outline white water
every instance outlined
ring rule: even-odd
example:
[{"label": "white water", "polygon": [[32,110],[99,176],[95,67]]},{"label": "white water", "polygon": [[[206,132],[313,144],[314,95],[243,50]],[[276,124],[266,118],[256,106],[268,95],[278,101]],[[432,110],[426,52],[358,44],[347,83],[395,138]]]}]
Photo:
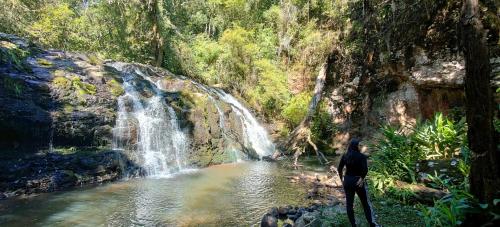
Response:
[{"label": "white water", "polygon": [[[113,131],[114,135],[113,145],[116,150],[137,150],[138,157],[148,176],[161,177],[169,176],[173,173],[186,170],[185,156],[189,140],[180,127],[176,114],[172,107],[164,99],[165,90],[159,80],[156,82],[145,73],[137,66],[120,63],[112,63],[113,67],[122,73],[124,81],[123,86],[125,93],[118,100],[118,114],[115,127]],[[232,109],[241,121],[244,146],[253,149],[260,157],[271,155],[275,148],[266,131],[258,122],[251,112],[232,96],[219,89],[210,87],[191,81],[195,85],[206,93],[211,101],[215,106],[219,115],[219,124],[224,138],[229,145],[232,141],[227,135],[224,113],[218,102],[223,102],[230,105]],[[240,151],[232,147],[226,147],[233,155],[236,162],[241,160]],[[152,91],[153,95],[147,99],[138,91],[140,82],[145,90]],[[188,80],[185,76],[180,79]]]},{"label": "white water", "polygon": [[[114,145],[115,149],[126,149],[131,145],[135,147],[147,175],[155,177],[164,177],[181,170],[185,167],[185,159],[184,157],[187,145],[187,137],[179,126],[177,117],[173,108],[165,103],[161,92],[152,81],[147,80],[153,88],[155,92],[150,98],[144,98],[141,101],[141,96],[134,87],[134,83],[137,78],[133,73],[125,73],[123,86],[125,91],[124,95],[118,98],[118,115],[114,132]],[[133,138],[131,130],[136,129],[135,138]],[[138,74],[142,77],[145,75]]]},{"label": "white water", "polygon": [[244,138],[244,146],[254,149],[261,159],[264,156],[272,155],[275,150],[275,146],[271,141],[267,132],[264,127],[261,126],[257,120],[246,107],[241,104],[238,100],[231,95],[226,93],[222,90],[210,87],[194,82],[193,83],[203,90],[208,94],[211,101],[213,102],[217,109],[221,118],[220,123],[224,121],[222,112],[219,106],[212,96],[212,94],[216,95],[220,100],[230,105],[234,112],[237,114],[241,121]]}]

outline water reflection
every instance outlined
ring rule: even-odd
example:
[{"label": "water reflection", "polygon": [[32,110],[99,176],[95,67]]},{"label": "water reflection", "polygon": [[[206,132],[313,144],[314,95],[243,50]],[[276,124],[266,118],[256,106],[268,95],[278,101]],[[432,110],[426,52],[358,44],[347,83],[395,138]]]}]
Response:
[{"label": "water reflection", "polygon": [[290,204],[302,204],[305,192],[296,185],[289,183],[285,177],[287,170],[279,169],[276,164],[261,162],[246,162],[234,164],[222,165],[176,175],[170,178],[150,179],[133,179],[89,189],[81,189],[67,192],[44,195],[29,199],[19,199],[0,202],[0,226],[194,226],[198,225],[211,226],[248,226],[257,223],[262,215],[272,206]]}]

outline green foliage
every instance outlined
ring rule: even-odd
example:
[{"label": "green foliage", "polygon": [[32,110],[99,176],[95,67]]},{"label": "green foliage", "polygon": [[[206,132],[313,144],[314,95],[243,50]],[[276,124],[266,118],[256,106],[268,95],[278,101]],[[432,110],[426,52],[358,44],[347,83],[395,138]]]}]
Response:
[{"label": "green foliage", "polygon": [[420,210],[419,215],[424,218],[425,226],[457,226],[463,223],[467,211],[472,205],[473,196],[462,190],[458,190],[453,192],[439,200],[435,201],[434,206],[430,207],[420,206]]},{"label": "green foliage", "polygon": [[13,65],[15,69],[22,70],[25,68],[25,59],[29,56],[29,52],[20,48],[16,45],[13,43],[6,41],[0,40],[0,63],[9,65]]},{"label": "green foliage", "polygon": [[286,76],[282,70],[278,68],[270,61],[265,59],[255,61],[255,66],[257,71],[258,79],[257,85],[249,92],[250,102],[253,102],[253,106],[259,106],[267,116],[274,116],[278,115],[283,107],[290,98],[289,92],[287,88],[286,80]]},{"label": "green foliage", "polygon": [[371,147],[375,151],[372,157],[374,161],[371,169],[376,172],[381,173],[389,173],[396,178],[408,182],[416,182],[415,170],[416,161],[426,159],[441,159],[455,157],[461,157],[460,165],[462,165],[461,170],[464,174],[468,171],[467,168],[469,160],[469,152],[467,147],[466,134],[466,125],[464,120],[460,120],[458,123],[445,117],[441,113],[437,113],[432,120],[421,123],[409,134],[404,134],[400,131],[389,126],[384,126],[381,130],[382,133],[381,138],[377,139]]},{"label": "green foliage", "polygon": [[423,152],[418,149],[411,136],[405,135],[390,126],[386,126],[381,129],[382,137],[377,140],[373,146],[374,153],[372,157],[373,161],[371,168],[374,171],[381,173],[389,173],[396,178],[406,181],[413,182],[415,181],[415,165],[418,160],[425,158]]},{"label": "green foliage", "polygon": [[283,110],[281,114],[282,114],[283,118],[293,127],[297,126],[305,116],[307,114],[307,110],[309,102],[310,102],[311,96],[309,93],[301,93],[291,98],[291,99],[287,105]]},{"label": "green foliage", "polygon": [[461,148],[466,147],[466,134],[467,130],[466,126],[465,119],[461,119],[458,123],[444,117],[441,113],[437,113],[432,121],[416,127],[414,140],[419,144],[419,149],[423,151],[427,159],[431,159],[452,158],[460,154]]},{"label": "green foliage", "polygon": [[15,96],[21,96],[23,92],[26,88],[26,85],[25,85],[23,80],[19,79],[16,79],[8,76],[4,76],[2,80],[3,89],[9,93],[14,95]]},{"label": "green foliage", "polygon": [[64,48],[75,44],[71,35],[77,32],[75,29],[77,21],[77,16],[67,3],[63,3],[59,5],[49,5],[43,9],[39,20],[32,24],[28,29],[28,33],[35,38],[41,43],[47,46],[58,48]]}]

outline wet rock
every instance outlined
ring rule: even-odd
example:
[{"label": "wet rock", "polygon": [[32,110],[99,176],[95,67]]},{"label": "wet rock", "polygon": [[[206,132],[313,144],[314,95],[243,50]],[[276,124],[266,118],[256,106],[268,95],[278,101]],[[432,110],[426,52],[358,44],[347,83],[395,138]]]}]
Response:
[{"label": "wet rock", "polygon": [[287,214],[287,218],[293,221],[297,220],[300,215],[296,214]]},{"label": "wet rock", "polygon": [[279,207],[278,210],[278,217],[282,219],[286,218],[287,215],[289,211],[290,210],[286,207]]},{"label": "wet rock", "polygon": [[276,161],[273,157],[272,159],[272,156],[264,156],[260,159],[263,161],[271,162],[275,162]]},{"label": "wet rock", "polygon": [[278,222],[277,218],[269,214],[265,214],[261,221],[261,227],[278,227]]},{"label": "wet rock", "polygon": [[278,209],[277,207],[274,207],[270,209],[269,214],[273,216],[274,217],[278,217],[279,214]]},{"label": "wet rock", "polygon": [[68,187],[74,185],[77,181],[77,179],[73,171],[67,170],[59,170],[54,173],[51,180],[53,182],[53,186],[54,188],[63,187]]}]

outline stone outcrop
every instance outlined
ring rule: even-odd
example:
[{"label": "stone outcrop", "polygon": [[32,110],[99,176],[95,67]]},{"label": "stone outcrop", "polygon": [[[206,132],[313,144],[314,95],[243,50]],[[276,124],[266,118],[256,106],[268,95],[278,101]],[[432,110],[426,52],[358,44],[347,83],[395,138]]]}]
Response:
[{"label": "stone outcrop", "polygon": [[142,170],[121,153],[112,151],[78,151],[67,155],[53,153],[32,155],[13,160],[14,159],[4,159],[0,160],[0,199],[8,197],[37,193],[50,192],[83,185],[96,184],[115,180],[120,178],[125,174],[132,176],[140,175]]},{"label": "stone outcrop", "polygon": [[[25,40],[11,35],[0,33],[0,145],[1,157],[5,162],[0,163],[2,185],[0,191],[8,191],[9,196],[27,193],[52,191],[76,185],[117,179],[125,173],[114,164],[102,164],[104,175],[93,170],[82,170],[77,166],[79,157],[92,163],[111,158],[115,162],[116,155],[125,160],[125,165],[135,167],[141,164],[134,153],[137,140],[137,125],[130,121],[130,148],[116,153],[111,152],[113,141],[113,130],[117,117],[117,99],[124,93],[122,74],[108,66],[113,61],[104,61],[94,56],[53,50],[44,50]],[[230,105],[220,101],[194,82],[161,69],[139,64],[127,64],[139,68],[153,78],[161,82],[165,101],[174,108],[182,130],[186,132],[189,140],[186,157],[186,164],[195,167],[205,167],[211,165],[234,161],[238,158],[255,157],[255,152],[243,145],[242,121]],[[137,81],[138,89],[143,97],[151,97],[153,90],[145,83]],[[110,151],[90,155],[82,150],[101,151]],[[80,156],[65,155],[67,150],[76,151]],[[17,169],[20,164],[29,166]],[[11,175],[22,180],[15,181]]]}]

